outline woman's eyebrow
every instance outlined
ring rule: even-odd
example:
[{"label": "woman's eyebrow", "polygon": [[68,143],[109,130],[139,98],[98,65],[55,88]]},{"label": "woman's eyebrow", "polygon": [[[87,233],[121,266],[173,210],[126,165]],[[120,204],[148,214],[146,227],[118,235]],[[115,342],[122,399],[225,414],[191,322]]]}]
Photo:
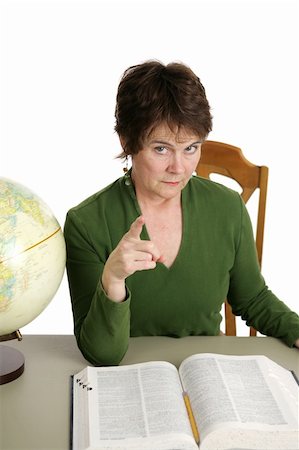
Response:
[{"label": "woman's eyebrow", "polygon": [[173,145],[169,142],[162,140],[158,140],[154,139],[156,140],[151,140],[149,143],[150,145],[155,144],[160,144],[168,146],[172,146]]},{"label": "woman's eyebrow", "polygon": [[[150,145],[155,144],[160,144],[168,146],[173,146],[173,144],[169,142],[162,140],[151,140],[149,143]],[[192,146],[193,145],[200,144],[203,142],[200,140],[198,141],[192,142],[187,144],[186,147]]]}]

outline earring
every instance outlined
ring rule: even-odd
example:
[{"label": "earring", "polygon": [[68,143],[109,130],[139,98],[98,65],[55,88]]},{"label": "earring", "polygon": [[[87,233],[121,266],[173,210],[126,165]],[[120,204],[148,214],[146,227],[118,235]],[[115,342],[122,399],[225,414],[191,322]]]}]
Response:
[{"label": "earring", "polygon": [[130,175],[128,171],[128,157],[126,154],[125,161],[125,167],[123,167],[124,177],[125,182],[124,180],[124,182],[126,186],[129,186],[131,183]]},{"label": "earring", "polygon": [[123,167],[123,171],[125,175],[128,171],[128,157],[126,154],[125,159],[125,167]]}]

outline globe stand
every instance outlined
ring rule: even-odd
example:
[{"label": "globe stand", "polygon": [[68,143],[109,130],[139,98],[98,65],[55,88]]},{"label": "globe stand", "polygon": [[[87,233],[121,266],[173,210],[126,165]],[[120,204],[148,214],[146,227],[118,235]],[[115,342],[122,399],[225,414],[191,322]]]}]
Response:
[{"label": "globe stand", "polygon": [[22,339],[22,335],[20,331],[18,330],[17,330],[12,333],[0,336],[0,342],[9,340],[18,339],[18,341],[21,341]]},{"label": "globe stand", "polygon": [[[0,385],[10,382],[18,378],[24,371],[25,360],[23,354],[19,351],[11,347],[3,345],[0,345]],[[18,329],[16,332],[8,334],[9,335],[0,336],[0,342],[14,339],[22,340],[22,336]]]}]

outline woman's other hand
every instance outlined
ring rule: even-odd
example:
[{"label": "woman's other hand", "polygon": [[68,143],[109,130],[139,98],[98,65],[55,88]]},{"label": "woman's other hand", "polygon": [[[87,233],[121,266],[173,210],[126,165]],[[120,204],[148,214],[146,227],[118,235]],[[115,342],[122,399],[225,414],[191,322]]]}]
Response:
[{"label": "woman's other hand", "polygon": [[140,236],[144,223],[144,218],[140,215],[131,225],[130,229],[123,237],[113,252],[109,255],[104,268],[102,278],[102,284],[107,296],[113,301],[120,302],[124,300],[126,296],[125,279],[136,271],[154,269],[158,261],[163,263],[163,257],[152,241],[148,240],[141,240]]}]

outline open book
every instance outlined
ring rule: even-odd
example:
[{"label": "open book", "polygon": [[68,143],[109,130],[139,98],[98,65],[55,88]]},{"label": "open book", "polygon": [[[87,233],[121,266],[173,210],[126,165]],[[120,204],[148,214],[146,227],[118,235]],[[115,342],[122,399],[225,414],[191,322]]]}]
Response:
[{"label": "open book", "polygon": [[264,356],[234,356],[211,354],[198,354],[185,359],[178,370],[172,364],[165,362],[152,362],[116,367],[88,367],[73,377],[73,423],[72,440],[73,450],[195,450],[199,448],[203,450],[275,450],[299,449],[298,402],[298,386],[292,373]]}]

